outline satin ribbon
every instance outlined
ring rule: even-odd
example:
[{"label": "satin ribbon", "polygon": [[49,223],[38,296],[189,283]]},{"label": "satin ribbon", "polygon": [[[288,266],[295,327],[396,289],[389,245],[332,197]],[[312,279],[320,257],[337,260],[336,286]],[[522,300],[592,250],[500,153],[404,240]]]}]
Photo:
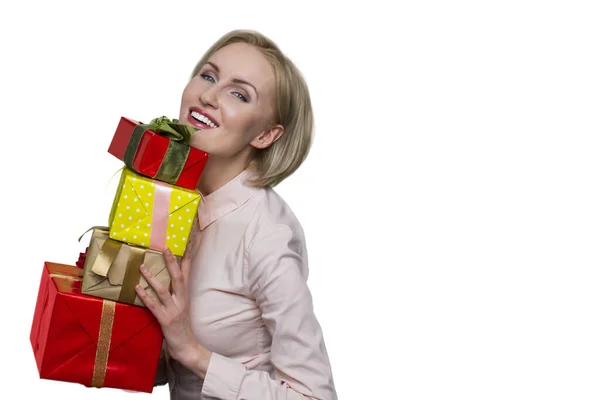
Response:
[{"label": "satin ribbon", "polygon": [[[112,330],[116,306],[115,302],[108,300],[103,300],[103,304],[101,316],[99,333],[91,383],[91,386],[99,388],[103,386],[106,374],[110,348],[110,342],[112,334]],[[49,273],[49,279],[56,278],[66,279],[74,281],[80,281],[82,277],[76,277],[59,273]],[[45,287],[42,315],[44,314],[48,304],[49,294],[49,289],[47,284]],[[41,322],[36,337],[34,352],[39,349],[39,337],[41,330]]]},{"label": "satin ribbon", "polygon": [[48,276],[51,278],[59,278],[59,280],[54,282],[59,292],[69,292],[78,291],[81,289],[81,285],[82,277],[80,276],[76,277],[72,276],[64,275],[56,273],[52,273]]},{"label": "satin ribbon", "polygon": [[113,262],[123,243],[109,238],[105,241],[95,259],[92,265],[91,269],[93,273],[106,277],[110,268]]},{"label": "satin ribbon", "polygon": [[190,151],[189,141],[191,137],[198,129],[188,125],[181,124],[175,119],[171,120],[165,116],[161,116],[152,120],[149,124],[140,124],[135,127],[128,144],[124,156],[124,163],[128,168],[133,169],[133,162],[143,135],[146,130],[150,130],[161,136],[165,137],[169,139],[169,145],[156,175],[151,178],[172,184],[176,183],[180,176]]},{"label": "satin ribbon", "polygon": [[150,248],[161,250],[166,249],[166,240],[168,225],[168,218],[170,206],[172,189],[169,185],[159,181],[154,181],[155,185],[153,205],[150,238]]},{"label": "satin ribbon", "polygon": [[144,260],[145,252],[146,250],[130,246],[130,251],[129,258],[127,263],[126,270],[118,300],[118,301],[133,304],[136,298],[137,294],[135,290],[136,285],[139,283],[141,275],[140,268]]},{"label": "satin ribbon", "polygon": [[92,387],[100,388],[103,387],[106,374],[110,348],[110,343],[112,334],[112,330],[116,305],[115,301],[103,300],[101,317],[100,322],[100,326],[95,359],[91,384]]},{"label": "satin ribbon", "polygon": [[[122,285],[119,295],[118,301],[133,304],[136,298],[137,294],[134,287],[139,283],[141,275],[140,268],[144,260],[146,249],[137,248],[133,246],[129,246],[129,254]],[[109,271],[123,243],[109,238],[107,238],[102,246],[91,267],[92,272],[104,277],[107,277]],[[96,226],[89,229],[96,229],[108,231],[107,227]]]}]

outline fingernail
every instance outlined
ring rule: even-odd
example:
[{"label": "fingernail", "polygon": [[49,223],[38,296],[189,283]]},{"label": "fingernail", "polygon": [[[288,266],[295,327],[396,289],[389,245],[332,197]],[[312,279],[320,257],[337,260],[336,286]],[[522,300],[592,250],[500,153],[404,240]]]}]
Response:
[{"label": "fingernail", "polygon": [[142,264],[140,268],[141,272],[146,273],[147,271],[147,267],[146,269],[145,265]]}]

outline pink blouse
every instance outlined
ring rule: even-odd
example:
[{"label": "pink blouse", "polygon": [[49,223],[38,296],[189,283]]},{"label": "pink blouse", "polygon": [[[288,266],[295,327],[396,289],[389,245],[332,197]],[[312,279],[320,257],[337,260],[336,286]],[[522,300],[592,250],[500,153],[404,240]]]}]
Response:
[{"label": "pink blouse", "polygon": [[198,213],[200,232],[190,274],[190,310],[193,330],[201,344],[213,353],[202,388],[202,399],[337,399],[331,368],[321,328],[313,310],[312,298],[307,283],[308,274],[307,253],[302,227],[285,201],[271,188],[254,188],[243,183],[249,172],[245,171],[219,189],[202,199]]}]

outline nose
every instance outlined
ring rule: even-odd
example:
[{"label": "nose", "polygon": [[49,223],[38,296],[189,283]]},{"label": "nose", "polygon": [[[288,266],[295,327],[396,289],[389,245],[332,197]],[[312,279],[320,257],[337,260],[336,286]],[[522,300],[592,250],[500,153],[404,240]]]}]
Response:
[{"label": "nose", "polygon": [[218,85],[214,84],[206,88],[200,95],[199,99],[202,104],[206,107],[218,108]]}]

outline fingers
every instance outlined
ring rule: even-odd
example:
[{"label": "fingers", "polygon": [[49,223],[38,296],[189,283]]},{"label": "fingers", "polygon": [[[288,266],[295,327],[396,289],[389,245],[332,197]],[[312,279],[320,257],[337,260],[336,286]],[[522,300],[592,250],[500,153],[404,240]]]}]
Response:
[{"label": "fingers", "polygon": [[195,254],[198,246],[199,238],[199,234],[200,230],[197,215],[193,223],[188,239],[188,243],[185,251],[181,261],[181,267],[183,275],[186,280],[189,275],[189,271],[191,263],[191,259]]},{"label": "fingers", "polygon": [[173,303],[173,300],[168,288],[161,284],[151,271],[148,270],[144,264],[139,268],[142,274],[152,289],[153,289],[161,303],[166,307],[170,307]]},{"label": "fingers", "polygon": [[181,260],[181,264],[180,268],[183,279],[182,279],[186,286],[189,279],[189,274],[191,262],[191,256],[186,257],[185,255],[183,256]]},{"label": "fingers", "polygon": [[167,248],[163,253],[164,258],[167,265],[167,269],[171,278],[171,282],[175,296],[180,297],[185,296],[185,290],[187,289],[185,286],[187,283],[184,278],[182,271],[178,263],[176,258],[171,251]]},{"label": "fingers", "polygon": [[148,295],[144,289],[140,285],[136,285],[135,289],[137,294],[142,301],[145,305],[152,313],[156,317],[159,322],[161,322],[165,316],[165,312],[163,306],[157,301]]}]

